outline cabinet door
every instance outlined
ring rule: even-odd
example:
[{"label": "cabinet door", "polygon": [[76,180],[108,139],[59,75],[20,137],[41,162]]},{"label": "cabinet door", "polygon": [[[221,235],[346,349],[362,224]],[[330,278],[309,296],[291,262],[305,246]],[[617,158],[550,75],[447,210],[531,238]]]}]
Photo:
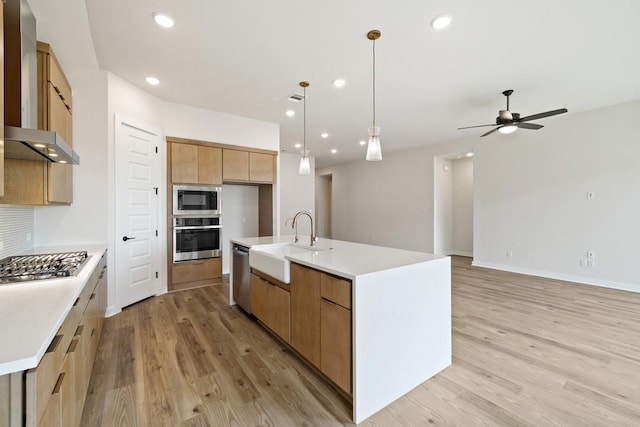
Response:
[{"label": "cabinet door", "polygon": [[291,281],[290,285],[291,303],[291,344],[299,353],[316,366],[320,367],[320,328],[321,275],[319,271],[304,267],[298,264],[291,263]]},{"label": "cabinet door", "polygon": [[[61,389],[64,382],[65,373],[61,373],[58,378],[52,393],[48,396],[48,400],[46,400],[46,405],[41,415],[37,419],[37,425],[40,427],[63,427],[61,416],[61,404],[62,398]],[[27,424],[34,422],[29,420],[29,416],[27,414]]]},{"label": "cabinet door", "polygon": [[171,179],[172,183],[185,183],[198,184],[198,146],[189,144],[171,143]]},{"label": "cabinet door", "polygon": [[290,343],[290,293],[276,285],[270,283],[252,273],[251,278],[251,301],[252,313],[266,326],[286,342]]},{"label": "cabinet door", "polygon": [[223,180],[248,181],[249,179],[249,153],[245,151],[234,150],[230,149],[223,149]]},{"label": "cabinet door", "polygon": [[[71,204],[73,201],[73,191],[72,166],[63,164],[53,163],[48,164],[47,189],[47,202],[54,203]],[[49,100],[48,117],[48,129],[57,133],[63,138],[65,142],[71,146],[72,143],[71,114],[61,98],[50,83],[48,85]]]},{"label": "cabinet door", "polygon": [[275,156],[269,154],[255,153],[251,152],[249,155],[249,171],[250,175],[249,178],[251,181],[271,183],[274,181],[274,170]]},{"label": "cabinet door", "polygon": [[222,184],[222,149],[213,147],[198,146],[198,182],[202,184],[212,184],[217,185]]},{"label": "cabinet door", "polygon": [[323,299],[321,305],[321,371],[345,392],[351,395],[352,365],[352,357],[351,350],[352,346],[351,333],[351,311],[341,306]]}]

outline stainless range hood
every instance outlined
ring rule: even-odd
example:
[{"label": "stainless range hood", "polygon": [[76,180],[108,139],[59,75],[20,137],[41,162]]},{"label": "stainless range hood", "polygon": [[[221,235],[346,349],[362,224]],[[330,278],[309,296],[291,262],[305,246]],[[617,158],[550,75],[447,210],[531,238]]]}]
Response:
[{"label": "stainless range hood", "polygon": [[79,164],[79,157],[58,133],[35,129],[37,125],[37,61],[36,38],[36,20],[26,0],[6,0],[4,7],[5,79],[4,83],[5,91],[5,158],[73,164]]},{"label": "stainless range hood", "polygon": [[40,161],[47,161],[59,163],[75,164],[79,164],[79,155],[73,151],[65,141],[55,132],[34,129],[22,128],[11,126],[4,126],[5,140],[5,158]]}]

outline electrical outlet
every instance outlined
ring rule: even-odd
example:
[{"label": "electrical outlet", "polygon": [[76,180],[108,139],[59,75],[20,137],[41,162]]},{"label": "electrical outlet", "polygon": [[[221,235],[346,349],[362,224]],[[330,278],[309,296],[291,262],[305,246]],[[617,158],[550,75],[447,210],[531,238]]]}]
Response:
[{"label": "electrical outlet", "polygon": [[594,268],[595,265],[595,261],[592,259],[588,259],[587,262],[587,267],[590,268]]},{"label": "electrical outlet", "polygon": [[513,256],[513,252],[511,250],[507,250],[507,257],[511,257]]},{"label": "electrical outlet", "polygon": [[595,197],[595,193],[593,192],[587,192],[586,196],[588,200],[589,199],[594,199]]},{"label": "electrical outlet", "polygon": [[31,241],[32,239],[32,234],[33,233],[29,232],[27,233],[26,234],[26,241]]},{"label": "electrical outlet", "polygon": [[590,258],[594,258],[595,256],[595,255],[594,251],[587,251],[587,257]]},{"label": "electrical outlet", "polygon": [[4,250],[4,242],[2,241],[0,241],[0,251]]}]

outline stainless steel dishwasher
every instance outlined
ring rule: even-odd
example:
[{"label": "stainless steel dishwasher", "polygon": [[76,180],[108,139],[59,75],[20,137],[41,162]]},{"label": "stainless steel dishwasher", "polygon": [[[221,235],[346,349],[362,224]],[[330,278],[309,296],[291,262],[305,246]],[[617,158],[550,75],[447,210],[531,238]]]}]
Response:
[{"label": "stainless steel dishwasher", "polygon": [[233,246],[233,270],[232,274],[233,284],[233,298],[240,307],[249,314],[251,314],[251,310],[250,289],[251,291],[250,279],[249,248],[235,244]]}]

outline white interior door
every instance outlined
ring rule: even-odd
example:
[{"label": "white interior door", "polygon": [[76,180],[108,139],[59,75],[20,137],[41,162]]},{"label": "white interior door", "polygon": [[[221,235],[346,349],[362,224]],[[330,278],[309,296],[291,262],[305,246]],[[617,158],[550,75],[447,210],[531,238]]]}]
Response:
[{"label": "white interior door", "polygon": [[156,294],[158,289],[159,254],[158,245],[158,198],[157,194],[160,164],[158,150],[160,137],[159,133],[148,129],[129,120],[116,116],[115,161],[116,191],[115,198],[116,217],[115,222],[116,294],[119,309]]}]

